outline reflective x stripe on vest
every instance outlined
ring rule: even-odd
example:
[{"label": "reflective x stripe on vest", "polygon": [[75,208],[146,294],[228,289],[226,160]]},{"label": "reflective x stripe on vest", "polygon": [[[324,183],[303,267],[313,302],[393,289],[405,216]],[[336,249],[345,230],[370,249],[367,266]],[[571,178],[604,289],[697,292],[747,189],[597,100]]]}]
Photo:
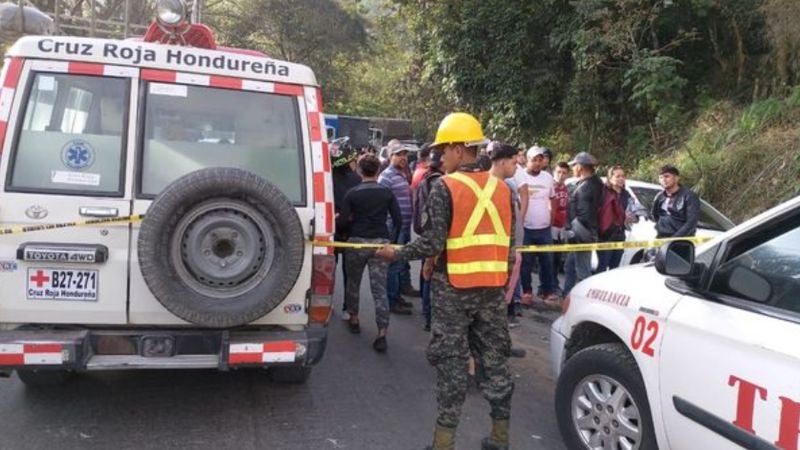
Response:
[{"label": "reflective x stripe on vest", "polygon": [[507,185],[486,172],[470,173],[457,172],[443,178],[451,194],[453,202],[453,216],[447,241],[447,271],[451,284],[456,288],[501,287],[507,282],[511,219],[511,193]]}]

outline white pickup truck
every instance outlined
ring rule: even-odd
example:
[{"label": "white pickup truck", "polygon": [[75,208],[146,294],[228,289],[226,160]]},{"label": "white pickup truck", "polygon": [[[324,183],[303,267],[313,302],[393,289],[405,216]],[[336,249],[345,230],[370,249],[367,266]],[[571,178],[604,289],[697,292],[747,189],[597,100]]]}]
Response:
[{"label": "white pickup truck", "polygon": [[597,275],[577,284],[564,304],[564,313],[551,327],[551,361],[557,377],[556,410],[560,431],[570,449],[770,449],[797,450],[800,437],[800,274],[800,196],[737,226],[697,249],[686,241],[673,242],[660,249],[654,262],[631,266]]}]

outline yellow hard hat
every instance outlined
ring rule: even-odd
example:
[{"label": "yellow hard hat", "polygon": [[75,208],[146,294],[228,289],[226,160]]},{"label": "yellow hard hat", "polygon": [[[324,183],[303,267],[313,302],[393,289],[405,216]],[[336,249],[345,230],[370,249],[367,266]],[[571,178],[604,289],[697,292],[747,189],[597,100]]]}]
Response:
[{"label": "yellow hard hat", "polygon": [[484,135],[480,122],[472,115],[465,113],[451,113],[442,120],[437,131],[435,141],[430,147],[434,147],[446,144],[463,143],[469,147],[487,143],[488,141]]}]

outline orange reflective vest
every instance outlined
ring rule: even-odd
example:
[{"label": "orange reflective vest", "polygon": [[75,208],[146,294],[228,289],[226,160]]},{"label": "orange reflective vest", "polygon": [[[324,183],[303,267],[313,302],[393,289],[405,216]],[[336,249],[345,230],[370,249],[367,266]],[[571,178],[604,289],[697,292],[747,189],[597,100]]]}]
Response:
[{"label": "orange reflective vest", "polygon": [[457,288],[502,287],[507,283],[512,213],[511,190],[505,183],[487,172],[457,172],[443,177],[452,199],[452,217],[446,246],[447,270],[450,283]]}]

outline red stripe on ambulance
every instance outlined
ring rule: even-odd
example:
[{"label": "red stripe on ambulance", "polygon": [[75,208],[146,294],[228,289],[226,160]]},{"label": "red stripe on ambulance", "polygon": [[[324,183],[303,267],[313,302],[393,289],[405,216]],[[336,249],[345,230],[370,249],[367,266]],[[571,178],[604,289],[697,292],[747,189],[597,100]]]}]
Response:
[{"label": "red stripe on ambulance", "polygon": [[229,365],[246,364],[256,364],[282,362],[294,362],[296,357],[297,344],[292,341],[275,341],[277,342],[253,343],[244,343],[230,344],[228,363]]},{"label": "red stripe on ambulance", "polygon": [[232,89],[241,90],[243,87],[243,80],[238,78],[227,77],[219,76],[211,76],[210,80],[210,84],[212,87]]},{"label": "red stripe on ambulance", "polygon": [[303,96],[303,87],[298,85],[284,84],[276,83],[274,86],[274,93],[282,95]]},{"label": "red stripe on ambulance", "polygon": [[63,345],[59,343],[40,342],[42,343],[28,343],[0,344],[0,365],[16,366],[29,365],[60,365],[64,363]]},{"label": "red stripe on ambulance", "polygon": [[76,62],[70,62],[69,61],[67,71],[72,74],[95,75],[104,75],[105,71],[105,66],[101,64],[88,63]]},{"label": "red stripe on ambulance", "polygon": [[3,68],[2,73],[3,73],[2,80],[0,80],[0,154],[2,154],[2,150],[8,127],[8,122],[12,104],[22,69],[22,59],[18,58],[11,58]]},{"label": "red stripe on ambulance", "polygon": [[141,69],[141,78],[149,81],[166,82],[174,83],[177,77],[177,73],[173,71],[158,70],[152,69]]}]

